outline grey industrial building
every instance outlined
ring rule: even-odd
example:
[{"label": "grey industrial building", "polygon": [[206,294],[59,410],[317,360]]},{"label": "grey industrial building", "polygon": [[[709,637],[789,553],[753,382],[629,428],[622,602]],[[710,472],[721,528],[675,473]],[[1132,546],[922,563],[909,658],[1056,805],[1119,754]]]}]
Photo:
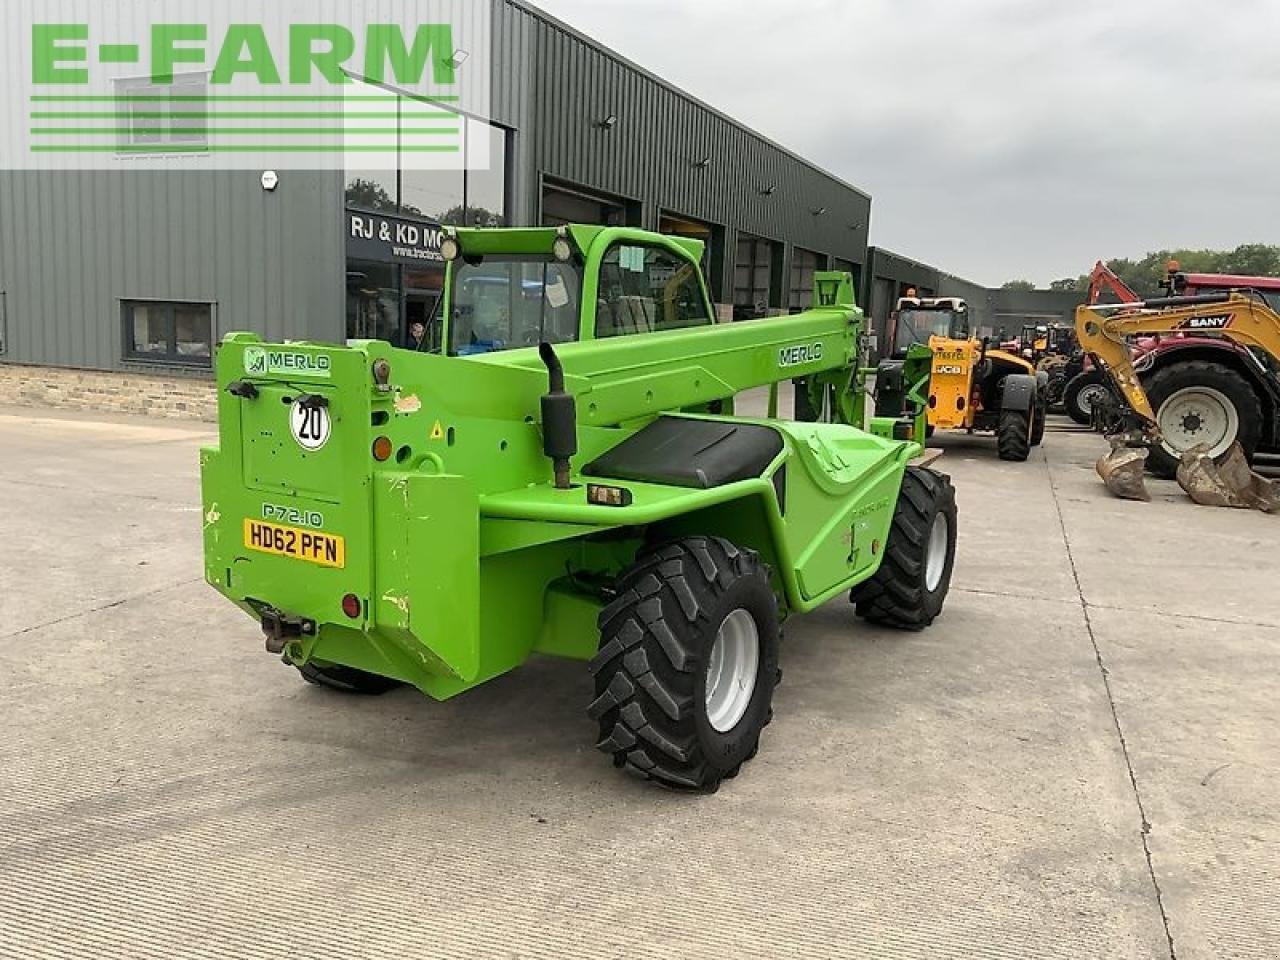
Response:
[{"label": "grey industrial building", "polygon": [[[270,337],[339,340],[351,335],[402,339],[409,324],[432,314],[444,271],[431,246],[431,225],[440,221],[522,224],[584,222],[630,225],[700,237],[707,242],[706,273],[722,319],[798,309],[808,302],[814,269],[852,270],[875,319],[882,324],[892,300],[907,285],[979,299],[979,288],[876,248],[868,249],[871,197],[555,20],[515,0],[492,0],[493,56],[491,118],[468,125],[469,135],[490,137],[491,170],[442,174],[411,171],[281,172],[278,187],[266,190],[257,172],[189,169],[172,172],[0,172],[0,362],[120,372],[206,375],[214,341],[231,329],[251,329]],[[419,225],[420,249],[394,248],[366,230],[379,220]]]}]

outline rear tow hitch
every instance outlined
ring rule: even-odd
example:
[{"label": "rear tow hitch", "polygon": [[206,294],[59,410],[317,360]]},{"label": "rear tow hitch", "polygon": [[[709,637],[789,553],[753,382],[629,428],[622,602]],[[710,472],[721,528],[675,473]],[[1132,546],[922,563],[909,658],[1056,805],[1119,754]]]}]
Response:
[{"label": "rear tow hitch", "polygon": [[265,636],[265,644],[267,652],[280,655],[289,641],[306,636],[314,636],[316,631],[315,621],[309,619],[285,614],[271,608],[263,608],[260,613],[262,630]]}]

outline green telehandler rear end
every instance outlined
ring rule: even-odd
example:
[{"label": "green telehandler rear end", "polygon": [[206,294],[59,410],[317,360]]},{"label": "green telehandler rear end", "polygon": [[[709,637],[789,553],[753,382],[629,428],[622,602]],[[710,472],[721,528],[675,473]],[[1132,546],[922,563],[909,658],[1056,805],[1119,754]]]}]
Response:
[{"label": "green telehandler rear end", "polygon": [[[921,454],[929,361],[886,372],[880,404],[863,389],[862,320],[847,273],[817,273],[813,308],[797,315],[717,324],[700,271],[701,243],[631,229],[577,227],[456,231],[445,237],[446,287],[433,354],[397,349],[382,341],[274,344],[245,333],[228,334],[217,350],[219,443],[201,453],[207,581],[262,625],[267,648],[316,684],[354,692],[380,692],[402,683],[444,700],[544,654],[587,661],[595,682],[588,712],[599,725],[598,747],[620,765],[667,785],[712,790],[756,753],[778,676],[780,622],[847,594],[861,617],[890,627],[920,630],[939,614],[949,586],[956,536],[955,495],[946,476],[911,462]],[[776,418],[777,384],[803,377],[814,423]],[[734,416],[737,393],[772,384],[770,417]]]}]

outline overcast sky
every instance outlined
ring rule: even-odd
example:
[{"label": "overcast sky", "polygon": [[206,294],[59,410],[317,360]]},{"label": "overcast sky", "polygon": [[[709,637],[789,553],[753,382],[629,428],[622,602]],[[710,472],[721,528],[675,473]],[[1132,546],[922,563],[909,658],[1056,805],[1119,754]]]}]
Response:
[{"label": "overcast sky", "polygon": [[815,0],[806,3],[750,0],[533,0],[549,13],[873,195],[872,242],[988,285],[1019,277],[1042,283],[1087,272],[1098,257],[1133,256],[1170,246],[1229,248],[1245,242],[1280,243],[1280,0],[1109,0]]}]

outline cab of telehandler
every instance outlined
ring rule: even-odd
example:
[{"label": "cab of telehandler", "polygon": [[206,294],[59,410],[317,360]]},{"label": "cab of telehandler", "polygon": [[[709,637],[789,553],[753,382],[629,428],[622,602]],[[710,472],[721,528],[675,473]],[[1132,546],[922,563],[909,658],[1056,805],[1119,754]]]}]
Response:
[{"label": "cab of telehandler", "polygon": [[967,340],[971,336],[967,304],[960,298],[921,298],[905,297],[898,300],[891,332],[891,356],[905,356],[907,350],[914,344],[928,345],[932,337],[950,340]]}]

